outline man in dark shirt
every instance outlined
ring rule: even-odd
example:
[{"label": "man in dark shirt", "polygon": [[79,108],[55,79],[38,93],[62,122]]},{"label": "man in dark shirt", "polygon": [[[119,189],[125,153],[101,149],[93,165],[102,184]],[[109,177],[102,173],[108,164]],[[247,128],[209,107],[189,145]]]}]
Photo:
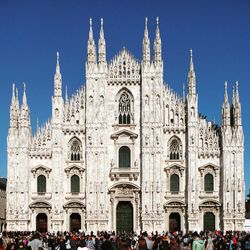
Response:
[{"label": "man in dark shirt", "polygon": [[112,244],[110,240],[110,235],[108,234],[107,233],[104,237],[104,241],[101,246],[101,250],[111,250],[112,248]]}]

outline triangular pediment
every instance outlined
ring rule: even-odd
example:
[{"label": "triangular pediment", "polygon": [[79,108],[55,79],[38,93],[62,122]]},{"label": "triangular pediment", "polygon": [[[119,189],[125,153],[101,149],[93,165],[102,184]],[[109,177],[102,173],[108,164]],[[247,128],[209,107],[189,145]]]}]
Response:
[{"label": "triangular pediment", "polygon": [[111,61],[109,65],[109,81],[110,83],[121,82],[121,83],[126,82],[130,82],[139,83],[140,81],[140,64],[139,62],[127,49],[123,48]]},{"label": "triangular pediment", "polygon": [[219,170],[219,166],[216,165],[212,163],[208,163],[199,167],[199,170],[204,170],[206,168],[211,168],[215,170]]},{"label": "triangular pediment", "polygon": [[34,173],[49,173],[53,170],[52,169],[47,167],[43,165],[39,165],[31,169],[31,172]]},{"label": "triangular pediment", "polygon": [[69,166],[65,168],[65,172],[68,171],[75,171],[73,170],[78,171],[84,171],[84,168],[81,167],[77,165],[73,165]]},{"label": "triangular pediment", "polygon": [[131,139],[136,139],[138,136],[139,135],[135,133],[125,129],[122,130],[117,132],[111,135],[111,139],[117,140],[119,137],[129,137]]}]

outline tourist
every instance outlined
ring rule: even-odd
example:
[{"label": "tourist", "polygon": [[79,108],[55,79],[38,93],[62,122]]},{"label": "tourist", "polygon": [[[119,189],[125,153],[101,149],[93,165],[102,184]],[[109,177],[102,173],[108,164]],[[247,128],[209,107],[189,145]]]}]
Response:
[{"label": "tourist", "polygon": [[40,234],[36,233],[31,241],[29,241],[28,246],[29,248],[30,246],[32,250],[39,250],[37,249],[42,248],[42,241],[39,239],[39,235]]},{"label": "tourist", "polygon": [[205,250],[205,246],[204,241],[200,239],[199,234],[196,232],[194,232],[192,236],[193,238],[192,246],[192,250]]}]

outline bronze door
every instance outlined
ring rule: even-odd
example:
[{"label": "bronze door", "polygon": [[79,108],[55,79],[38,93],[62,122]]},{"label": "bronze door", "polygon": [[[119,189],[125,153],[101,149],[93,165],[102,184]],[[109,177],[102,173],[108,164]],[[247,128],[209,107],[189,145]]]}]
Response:
[{"label": "bronze door", "polygon": [[47,215],[44,213],[39,213],[36,218],[36,231],[40,232],[41,233],[47,232]]},{"label": "bronze door", "polygon": [[215,229],[215,217],[213,213],[211,212],[206,212],[204,215],[204,231],[214,231]]},{"label": "bronze door", "polygon": [[78,232],[79,229],[81,229],[81,216],[77,213],[72,213],[70,216],[70,230],[71,232],[75,231],[73,232]]},{"label": "bronze door", "polygon": [[122,201],[118,203],[116,210],[116,229],[117,233],[122,233],[126,232],[128,233],[133,231],[133,208],[131,202],[123,201]]}]

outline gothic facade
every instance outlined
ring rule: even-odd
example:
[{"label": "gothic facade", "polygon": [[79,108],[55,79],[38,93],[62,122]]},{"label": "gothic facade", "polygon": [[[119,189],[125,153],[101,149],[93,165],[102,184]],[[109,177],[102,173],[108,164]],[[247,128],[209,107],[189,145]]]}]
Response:
[{"label": "gothic facade", "polygon": [[198,95],[196,91],[196,79],[192,51],[190,51],[190,62],[187,80],[187,94],[180,97],[163,81],[163,64],[159,22],[157,21],[152,57],[146,18],[142,50],[142,60],[138,61],[125,47],[108,63],[106,59],[106,44],[104,36],[103,21],[101,21],[100,35],[97,48],[94,40],[91,19],[87,50],[86,73],[86,84],[80,87],[72,97],[62,96],[62,80],[58,52],[54,82],[54,94],[52,98],[52,116],[44,126],[37,129],[36,134],[32,135],[30,120],[30,110],[28,106],[25,87],[21,106],[19,105],[18,92],[14,85],[10,111],[10,124],[8,136],[7,230],[35,230],[44,231],[85,230],[148,231],[221,229],[226,230],[241,230],[244,226],[244,140],[241,116],[241,108],[237,82],[233,90],[231,106],[229,102],[226,82],[221,115],[221,127],[208,121],[198,112]]}]

